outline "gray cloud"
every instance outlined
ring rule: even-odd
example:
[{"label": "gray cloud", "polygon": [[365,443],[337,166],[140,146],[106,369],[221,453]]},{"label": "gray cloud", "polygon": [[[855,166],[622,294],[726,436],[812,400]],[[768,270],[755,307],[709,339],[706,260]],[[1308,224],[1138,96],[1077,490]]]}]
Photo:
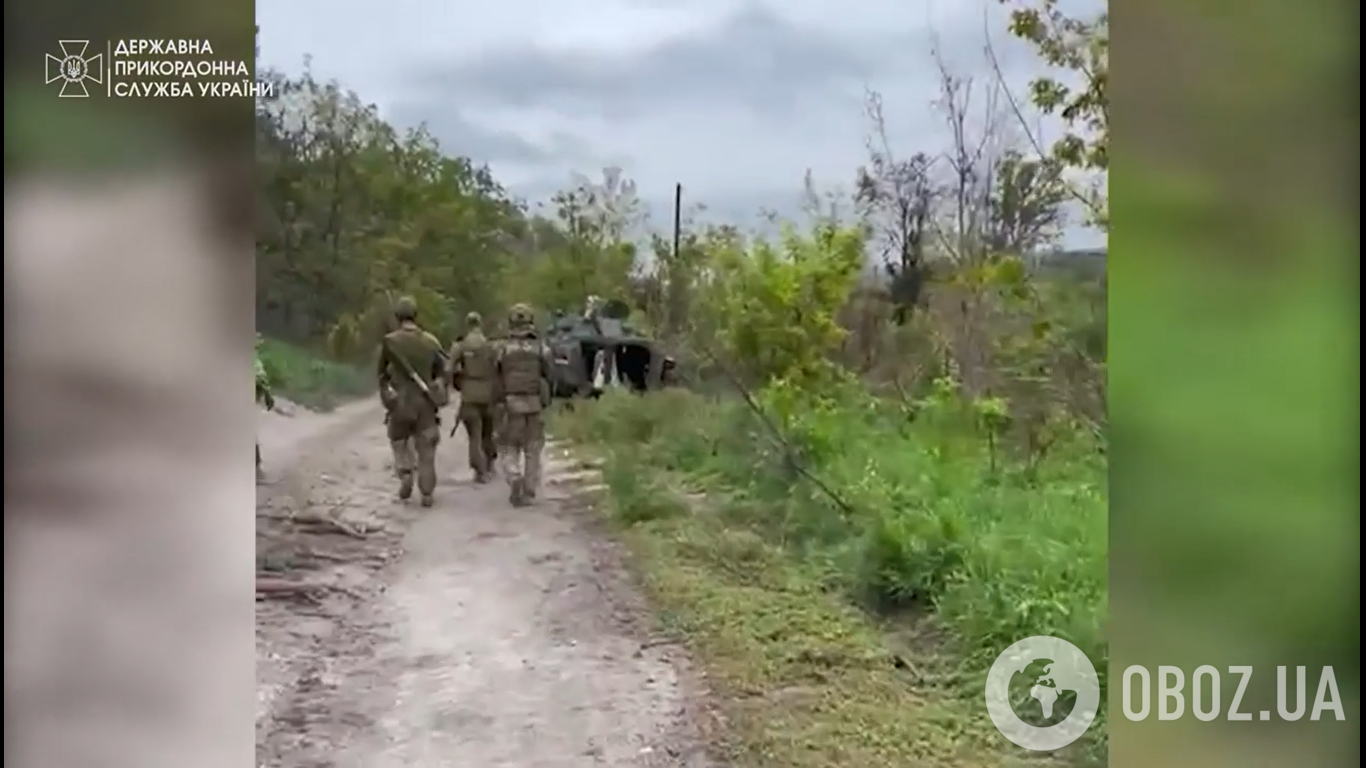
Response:
[{"label": "gray cloud", "polygon": [[468,118],[460,109],[431,100],[402,101],[389,108],[389,118],[399,125],[415,125],[424,123],[446,151],[492,165],[531,166],[572,166],[597,159],[587,140],[565,132],[554,132],[543,141],[533,140],[506,126],[488,126]]},{"label": "gray cloud", "polygon": [[549,48],[532,41],[499,52],[453,61],[425,61],[413,72],[413,84],[433,92],[456,93],[475,102],[522,108],[552,108],[566,112],[619,119],[686,104],[689,108],[727,106],[768,113],[781,118],[797,117],[800,106],[817,100],[847,97],[877,72],[881,58],[821,30],[797,24],[762,6],[749,6],[728,16],[718,24],[669,39],[645,50],[592,52]]},{"label": "gray cloud", "polygon": [[[357,90],[400,126],[425,122],[447,150],[489,163],[503,184],[533,202],[569,185],[572,170],[595,176],[603,166],[616,165],[637,181],[658,225],[667,226],[673,183],[683,183],[688,200],[707,203],[706,219],[753,225],[761,208],[797,214],[803,173],[809,167],[819,187],[847,186],[865,154],[863,142],[869,127],[860,108],[865,84],[883,93],[892,146],[900,153],[945,151],[951,142],[942,117],[931,108],[940,82],[930,49],[936,45],[957,74],[977,77],[982,87],[993,75],[983,54],[989,29],[1009,86],[1018,94],[1040,70],[1036,54],[1006,34],[1005,10],[994,0],[863,0],[855,6],[843,0],[506,0],[470,13],[466,3],[408,0],[378,15],[365,0],[258,0],[265,60],[295,71],[304,53],[313,53],[315,70]],[[1062,0],[1064,7],[1097,6],[1099,0]]]}]

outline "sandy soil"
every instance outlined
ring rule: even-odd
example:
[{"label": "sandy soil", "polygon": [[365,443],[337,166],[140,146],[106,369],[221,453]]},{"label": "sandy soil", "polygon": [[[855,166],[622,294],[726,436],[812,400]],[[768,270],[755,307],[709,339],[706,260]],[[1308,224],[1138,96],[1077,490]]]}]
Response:
[{"label": "sandy soil", "polygon": [[262,416],[260,435],[267,480],[258,490],[258,584],[277,590],[258,600],[257,765],[275,768],[461,768],[613,766],[711,766],[697,728],[704,720],[692,674],[680,649],[650,633],[649,616],[621,570],[613,545],[571,495],[577,471],[564,460],[550,462],[542,501],[525,510],[510,507],[504,482],[475,486],[466,467],[464,436],[444,440],[438,460],[441,479],[433,509],[397,502],[378,404],[364,401],[322,416],[296,408]]}]

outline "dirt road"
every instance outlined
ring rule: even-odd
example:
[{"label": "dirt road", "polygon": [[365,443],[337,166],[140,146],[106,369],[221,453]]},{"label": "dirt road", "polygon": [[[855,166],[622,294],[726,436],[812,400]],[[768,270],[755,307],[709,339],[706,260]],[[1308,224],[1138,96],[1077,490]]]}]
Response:
[{"label": "dirt road", "polygon": [[551,460],[541,502],[522,510],[508,505],[506,484],[472,485],[462,436],[444,439],[438,459],[441,482],[433,509],[398,502],[377,403],[350,404],[326,416],[295,409],[291,416],[263,415],[259,432],[268,481],[258,490],[258,574],[258,616],[257,765],[275,768],[537,768],[591,766],[710,766],[698,735],[701,718],[691,674],[680,649],[651,635],[648,615],[621,570],[613,545],[595,527],[591,513],[572,502],[569,464]]}]

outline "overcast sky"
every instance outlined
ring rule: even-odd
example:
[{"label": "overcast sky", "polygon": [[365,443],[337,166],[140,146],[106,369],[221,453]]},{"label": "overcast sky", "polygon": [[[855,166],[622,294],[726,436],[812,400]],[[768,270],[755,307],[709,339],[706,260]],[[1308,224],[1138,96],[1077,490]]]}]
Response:
[{"label": "overcast sky", "polygon": [[[930,51],[936,42],[953,69],[986,82],[993,76],[984,52],[988,31],[1009,83],[1018,92],[1040,69],[1032,52],[1006,35],[1004,10],[993,0],[499,0],[257,0],[262,64],[296,75],[309,55],[316,77],[337,80],[380,108],[386,118],[403,127],[425,122],[447,150],[487,163],[511,190],[535,202],[568,185],[573,170],[597,176],[603,166],[618,165],[635,181],[657,220],[667,220],[674,182],[683,183],[687,201],[706,203],[710,217],[747,224],[765,207],[790,215],[796,212],[804,171],[810,167],[820,188],[847,187],[864,155],[863,93],[871,87],[884,95],[891,139],[897,152],[946,150],[950,140],[941,115],[932,108],[940,80]],[[1093,246],[1104,239],[1077,228],[1066,238],[1071,246]],[[1095,0],[1064,0],[1064,6],[1095,6]]]}]

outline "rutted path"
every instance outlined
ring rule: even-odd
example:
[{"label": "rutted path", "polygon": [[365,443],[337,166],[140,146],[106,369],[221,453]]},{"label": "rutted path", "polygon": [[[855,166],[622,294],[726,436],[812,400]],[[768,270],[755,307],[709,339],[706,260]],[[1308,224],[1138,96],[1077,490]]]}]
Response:
[{"label": "rutted path", "polygon": [[258,765],[276,768],[535,768],[591,766],[711,766],[699,739],[689,671],[680,649],[650,637],[646,611],[624,577],[610,540],[598,534],[592,517],[569,499],[570,466],[549,458],[542,498],[533,508],[512,509],[502,479],[483,487],[470,483],[462,437],[444,439],[438,459],[441,482],[434,508],[396,502],[379,406],[371,402],[347,406],[330,415],[263,416],[262,445],[268,479],[258,495],[258,561],[276,582],[305,581],[319,587],[258,602]]}]

